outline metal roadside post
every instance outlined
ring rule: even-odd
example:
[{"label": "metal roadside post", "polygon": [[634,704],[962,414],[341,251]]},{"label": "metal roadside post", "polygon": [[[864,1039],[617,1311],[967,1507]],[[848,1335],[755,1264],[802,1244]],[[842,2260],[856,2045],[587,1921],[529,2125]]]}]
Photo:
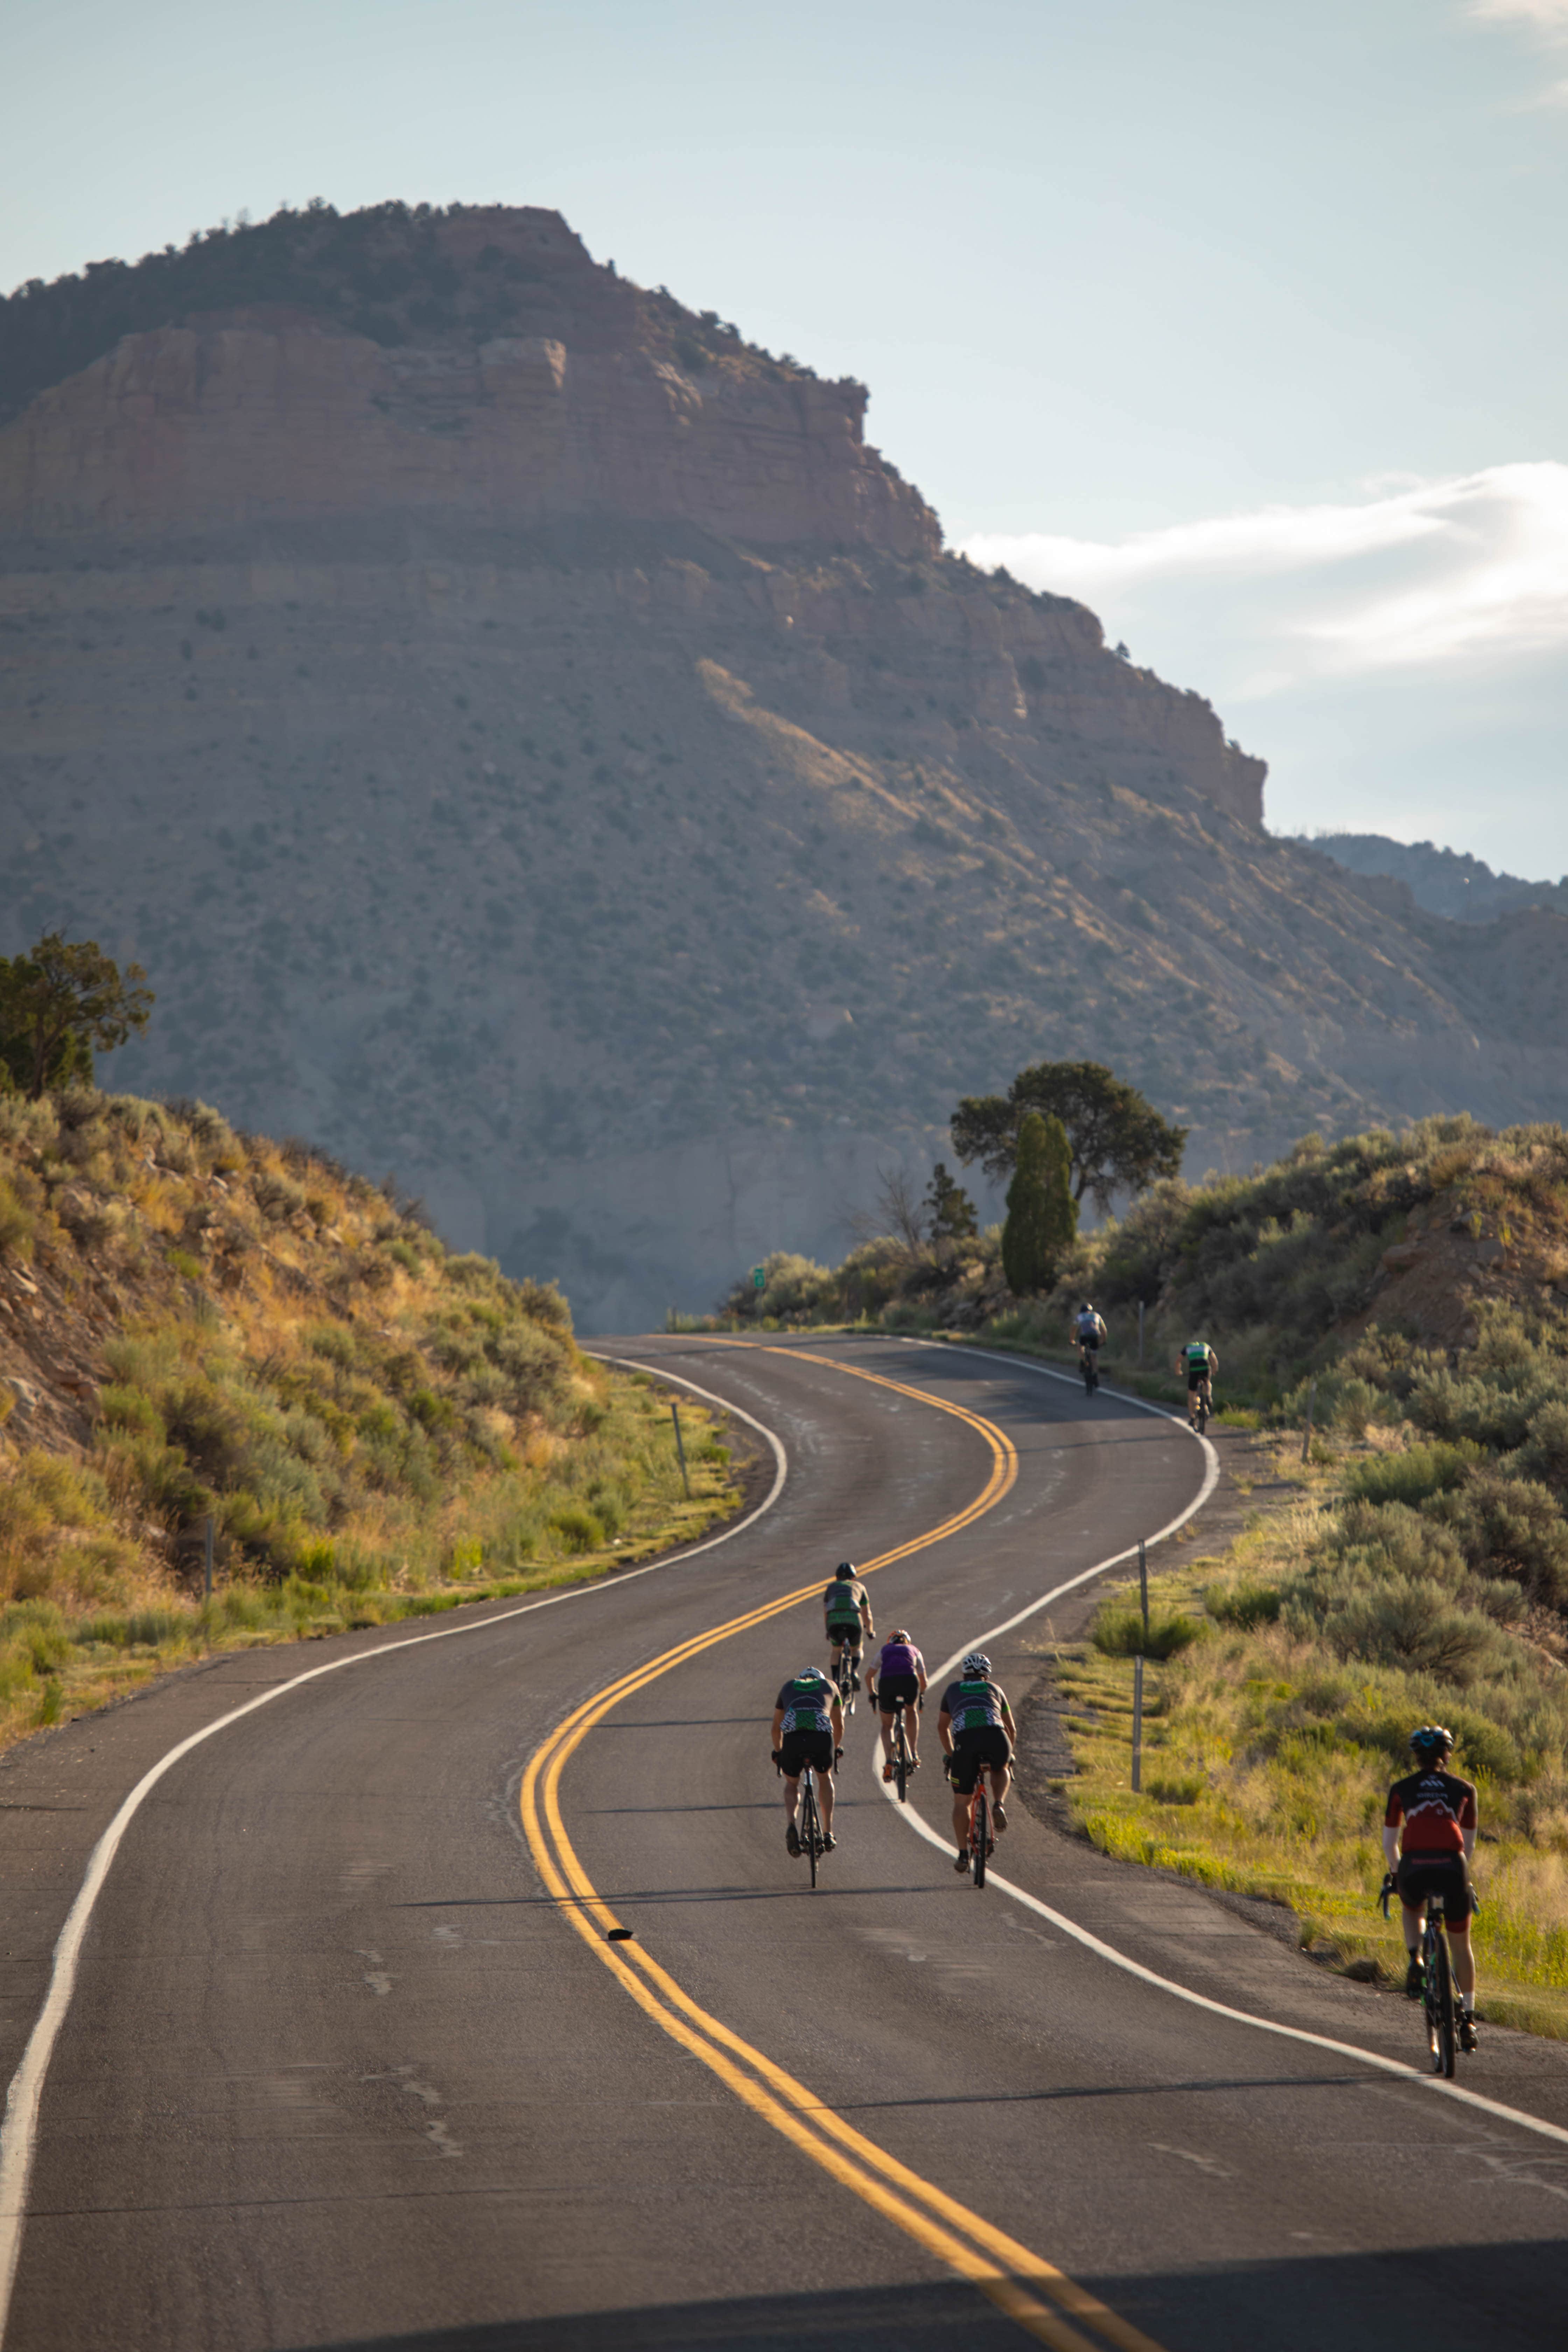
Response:
[{"label": "metal roadside post", "polygon": [[1141,1298],[1138,1303],[1138,1364],[1141,1369],[1144,1362],[1144,1328],[1145,1302]]},{"label": "metal roadside post", "polygon": [[1312,1430],[1316,1384],[1315,1375],[1310,1381],[1309,1385],[1301,1453],[1301,1460],[1304,1465],[1309,1461]]},{"label": "metal roadside post", "polygon": [[1134,1659],[1134,1687],[1131,1760],[1131,1788],[1134,1792],[1141,1792],[1142,1694],[1144,1659],[1140,1654]]},{"label": "metal roadside post", "polygon": [[687,1499],[690,1499],[690,1486],[679,1419],[678,1403],[672,1402],[671,1408],[676,1446]]},{"label": "metal roadside post", "polygon": [[1147,1651],[1149,1637],[1149,1607],[1148,1584],[1145,1541],[1141,1538],[1138,1549],[1142,1617],[1144,1647]]},{"label": "metal roadside post", "polygon": [[214,1517],[209,1514],[205,1518],[205,1595],[209,1601],[213,1593],[214,1570],[215,1532]]}]

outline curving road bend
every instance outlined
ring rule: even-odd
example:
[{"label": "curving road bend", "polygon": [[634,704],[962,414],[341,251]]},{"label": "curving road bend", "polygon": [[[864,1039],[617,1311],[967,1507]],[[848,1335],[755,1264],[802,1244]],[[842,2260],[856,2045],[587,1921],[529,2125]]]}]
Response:
[{"label": "curving road bend", "polygon": [[[1204,1474],[1199,1450],[1176,1424],[1006,1362],[890,1340],[749,1344],[658,1338],[615,1349],[720,1394],[777,1433],[790,1472],[773,1507],[728,1543],[539,1609],[475,1612],[460,1636],[410,1643],[405,1627],[321,1647],[363,1662],[286,1692],[182,1758],[137,1811],[98,1900],[46,2085],[4,2352],[367,2352],[805,2346],[950,2352],[1042,2341],[1067,2352],[1384,2347],[1426,2331],[1455,2347],[1522,2352],[1562,2341],[1568,2207],[1568,2063],[1557,2046],[1492,2032],[1462,2081],[1556,2136],[1375,2066],[1418,2054],[1405,2004],[1331,1978],[1196,1891],[1114,1866],[1016,1806],[997,1864],[1044,1911],[993,1888],[979,1896],[883,1798],[864,1713],[852,1725],[834,1854],[815,1896],[786,1856],[767,1725],[784,1673],[822,1654],[816,1591],[837,1558],[890,1558],[870,1581],[879,1624],[907,1620],[933,1664],[1191,1507]],[[51,1949],[96,1838],[132,1783],[176,1741],[300,1671],[297,1652],[225,1658],[0,1763],[0,1874],[6,1898],[0,2042],[9,2075],[43,2001]],[[1093,1607],[1091,1581],[990,1644],[1016,1704],[1047,1634],[1073,1632]],[[1074,1927],[1165,1979],[1323,2042],[1288,2039],[1183,2000],[1075,1938]],[[920,1812],[945,1832],[945,1789],[933,1762],[914,1784]]]}]

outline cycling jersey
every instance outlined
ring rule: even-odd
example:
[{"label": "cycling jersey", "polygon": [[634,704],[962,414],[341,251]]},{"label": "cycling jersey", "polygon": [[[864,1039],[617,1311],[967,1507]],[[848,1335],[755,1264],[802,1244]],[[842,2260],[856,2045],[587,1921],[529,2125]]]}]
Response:
[{"label": "cycling jersey", "polygon": [[922,1654],[911,1644],[889,1641],[882,1648],[878,1670],[879,1679],[903,1676],[917,1676],[923,1669]]},{"label": "cycling jersey", "polygon": [[1078,1317],[1075,1327],[1076,1334],[1081,1344],[1098,1346],[1104,1337],[1105,1328],[1100,1317],[1096,1314]]},{"label": "cycling jersey", "polygon": [[826,1588],[824,1598],[829,1625],[848,1624],[860,1627],[860,1612],[868,1605],[868,1594],[858,1580],[836,1580]]},{"label": "cycling jersey", "polygon": [[1477,1792],[1473,1784],[1444,1770],[1429,1769],[1416,1772],[1392,1785],[1384,1818],[1387,1828],[1403,1824],[1402,1856],[1430,1858],[1464,1853],[1464,1831],[1477,1828]]},{"label": "cycling jersey", "polygon": [[955,1681],[943,1695],[940,1711],[950,1717],[952,1732],[955,1738],[968,1733],[1003,1727],[1004,1694],[996,1684],[984,1677]]},{"label": "cycling jersey", "polygon": [[831,1685],[814,1679],[787,1683],[781,1691],[775,1704],[783,1712],[781,1733],[786,1736],[795,1732],[827,1732],[831,1730],[831,1707],[834,1696]]}]

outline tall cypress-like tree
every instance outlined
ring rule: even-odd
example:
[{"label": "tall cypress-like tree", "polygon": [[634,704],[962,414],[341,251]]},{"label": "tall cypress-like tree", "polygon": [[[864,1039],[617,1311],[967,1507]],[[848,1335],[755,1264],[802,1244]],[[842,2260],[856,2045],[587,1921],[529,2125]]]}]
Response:
[{"label": "tall cypress-like tree", "polygon": [[1062,1120],[1030,1112],[1019,1123],[1016,1169],[1006,1196],[1006,1216],[1002,1237],[1002,1267],[1010,1288],[1016,1297],[1045,1290],[1053,1285],[1058,1262],[1077,1234],[1078,1208],[1072,1194],[1070,1150]]}]

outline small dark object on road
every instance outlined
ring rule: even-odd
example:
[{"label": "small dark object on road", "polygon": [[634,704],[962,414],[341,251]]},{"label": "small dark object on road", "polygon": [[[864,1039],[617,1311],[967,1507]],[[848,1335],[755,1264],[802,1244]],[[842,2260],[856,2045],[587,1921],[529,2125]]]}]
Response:
[{"label": "small dark object on road", "polygon": [[626,1927],[616,1927],[607,1932],[607,1940],[613,1941],[634,1940],[634,1931]]}]

